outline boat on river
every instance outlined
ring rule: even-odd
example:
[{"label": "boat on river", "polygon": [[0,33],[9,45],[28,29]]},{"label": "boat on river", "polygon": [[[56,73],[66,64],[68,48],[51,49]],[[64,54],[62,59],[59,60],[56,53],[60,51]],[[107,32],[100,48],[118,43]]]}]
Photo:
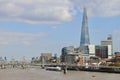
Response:
[{"label": "boat on river", "polygon": [[61,71],[62,70],[61,67],[55,66],[57,67],[48,67],[44,68],[47,70],[54,71]]}]

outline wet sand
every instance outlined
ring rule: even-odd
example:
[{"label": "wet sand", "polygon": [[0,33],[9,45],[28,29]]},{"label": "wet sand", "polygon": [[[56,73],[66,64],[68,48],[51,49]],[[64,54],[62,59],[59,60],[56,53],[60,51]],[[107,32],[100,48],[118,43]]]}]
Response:
[{"label": "wet sand", "polygon": [[47,71],[43,69],[40,69],[31,68],[27,69],[0,69],[0,80],[57,80],[54,74],[53,76],[52,73],[58,75],[62,73],[60,72],[54,72],[56,71],[52,72],[54,71],[50,72],[52,71]]},{"label": "wet sand", "polygon": [[95,72],[91,72],[75,71],[68,71],[67,74],[63,74],[63,72],[51,71],[47,71],[43,69],[37,68],[38,69],[34,68],[29,68],[27,69],[0,69],[0,80],[120,80],[119,74],[120,76],[120,74],[103,73]]}]

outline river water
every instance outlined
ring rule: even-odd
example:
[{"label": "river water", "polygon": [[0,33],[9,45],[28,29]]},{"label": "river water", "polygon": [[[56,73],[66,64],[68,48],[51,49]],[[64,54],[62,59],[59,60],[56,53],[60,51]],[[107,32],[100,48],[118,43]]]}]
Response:
[{"label": "river water", "polygon": [[93,72],[75,71],[68,71],[67,74],[63,74],[63,72],[51,71],[47,71],[43,69],[40,69],[30,68],[28,69],[10,69],[0,70],[0,80],[120,80],[120,74],[110,73]]}]

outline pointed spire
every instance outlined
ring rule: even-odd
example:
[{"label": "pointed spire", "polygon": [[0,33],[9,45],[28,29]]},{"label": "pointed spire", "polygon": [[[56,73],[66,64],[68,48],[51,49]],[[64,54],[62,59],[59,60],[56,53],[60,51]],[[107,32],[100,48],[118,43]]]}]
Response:
[{"label": "pointed spire", "polygon": [[90,44],[89,35],[88,25],[87,12],[86,8],[84,8],[83,14],[83,18],[81,32],[81,39],[80,46],[82,46]]},{"label": "pointed spire", "polygon": [[87,25],[84,27],[88,27],[88,23],[87,19],[88,21],[87,15],[87,11],[85,7],[84,9],[83,16],[83,20],[82,25]]}]

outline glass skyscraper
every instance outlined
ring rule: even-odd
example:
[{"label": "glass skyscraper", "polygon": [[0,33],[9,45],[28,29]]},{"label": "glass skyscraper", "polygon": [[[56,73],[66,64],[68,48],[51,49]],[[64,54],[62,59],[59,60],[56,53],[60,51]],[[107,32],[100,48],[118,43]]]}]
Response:
[{"label": "glass skyscraper", "polygon": [[88,25],[87,12],[86,8],[84,8],[83,17],[82,26],[81,30],[81,34],[80,47],[87,45],[91,44],[90,43],[89,34]]}]

